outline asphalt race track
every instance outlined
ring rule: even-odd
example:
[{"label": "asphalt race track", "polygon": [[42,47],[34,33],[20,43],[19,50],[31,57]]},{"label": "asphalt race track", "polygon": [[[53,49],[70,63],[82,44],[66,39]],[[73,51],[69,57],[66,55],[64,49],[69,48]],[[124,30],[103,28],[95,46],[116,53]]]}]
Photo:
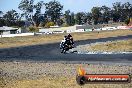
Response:
[{"label": "asphalt race track", "polygon": [[[71,53],[63,54],[59,52],[61,52],[59,48],[59,44],[61,43],[55,43],[53,44],[44,44],[38,45],[26,46],[13,48],[1,49],[0,50],[0,61],[7,61],[22,60],[41,61],[111,61],[124,62],[126,61],[131,62],[132,60],[132,54],[86,54],[82,55],[84,54]],[[128,39],[132,39],[132,35],[128,35],[128,36],[109,37],[109,38],[92,39],[77,41],[75,41],[75,46],[87,44],[91,43],[100,42],[110,41],[119,40]]]}]

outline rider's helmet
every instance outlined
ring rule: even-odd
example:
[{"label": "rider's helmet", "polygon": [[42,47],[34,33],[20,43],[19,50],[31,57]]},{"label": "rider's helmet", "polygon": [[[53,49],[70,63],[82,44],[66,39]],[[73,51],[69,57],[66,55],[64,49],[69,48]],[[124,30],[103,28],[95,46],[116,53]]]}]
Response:
[{"label": "rider's helmet", "polygon": [[67,38],[67,36],[64,36],[64,38]]},{"label": "rider's helmet", "polygon": [[68,37],[72,37],[71,34],[68,34]]}]

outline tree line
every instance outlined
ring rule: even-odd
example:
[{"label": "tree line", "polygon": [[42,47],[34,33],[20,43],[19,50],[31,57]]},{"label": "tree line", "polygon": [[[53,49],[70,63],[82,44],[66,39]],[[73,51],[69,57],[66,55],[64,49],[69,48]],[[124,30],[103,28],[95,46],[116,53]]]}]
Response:
[{"label": "tree line", "polygon": [[[132,4],[128,2],[122,4],[121,2],[117,2],[112,4],[113,5],[111,8],[104,5],[105,6],[97,7],[93,7],[91,10],[91,12],[80,12],[76,13],[69,11],[71,10],[67,10],[63,13],[62,14],[63,6],[60,2],[59,2],[55,0],[49,1],[51,2],[45,3],[44,1],[40,1],[36,3],[38,4],[34,4],[34,0],[21,0],[18,7],[22,12],[23,13],[18,13],[18,12],[14,10],[8,11],[5,13],[4,14],[1,10],[0,13],[1,17],[0,18],[0,26],[13,26],[22,27],[26,25],[27,26],[32,25],[36,27],[49,27],[54,25],[65,26],[71,26],[76,24],[80,25],[87,24],[102,24],[106,23],[106,25],[109,21],[116,22],[125,22],[127,25],[129,22],[129,20],[132,16]],[[45,12],[42,12],[43,11]],[[23,20],[24,19],[26,20]]]}]

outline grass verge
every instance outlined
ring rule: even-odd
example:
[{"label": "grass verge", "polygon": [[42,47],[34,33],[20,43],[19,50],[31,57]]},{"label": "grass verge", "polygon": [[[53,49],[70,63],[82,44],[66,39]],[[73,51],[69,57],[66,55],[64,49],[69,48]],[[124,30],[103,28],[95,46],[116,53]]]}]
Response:
[{"label": "grass verge", "polygon": [[111,42],[107,42],[103,44],[102,43],[100,44],[96,44],[89,47],[89,45],[87,49],[91,48],[90,49],[90,50],[97,51],[102,51],[115,52],[132,52],[132,39],[127,39],[129,40],[120,40]]},{"label": "grass verge", "polygon": [[[65,34],[52,34],[54,35],[49,35],[33,36],[18,37],[8,38],[0,38],[0,48],[7,48],[11,47],[26,46],[31,45],[42,44],[49,43],[60,42],[63,38],[64,35],[67,35]],[[128,35],[132,35],[132,30],[116,30],[112,31],[108,31],[94,32],[78,33],[72,33],[74,40],[79,40],[94,39],[104,38],[111,37],[124,36]]]}]

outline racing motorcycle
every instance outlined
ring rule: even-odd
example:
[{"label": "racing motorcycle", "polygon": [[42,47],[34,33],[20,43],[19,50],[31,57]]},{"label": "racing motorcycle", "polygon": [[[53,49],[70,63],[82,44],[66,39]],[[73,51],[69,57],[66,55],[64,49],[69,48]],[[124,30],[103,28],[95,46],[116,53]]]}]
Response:
[{"label": "racing motorcycle", "polygon": [[68,43],[65,44],[61,43],[60,45],[61,53],[67,53],[65,52],[70,51],[68,50],[74,48],[74,45],[72,44],[66,44]]}]

